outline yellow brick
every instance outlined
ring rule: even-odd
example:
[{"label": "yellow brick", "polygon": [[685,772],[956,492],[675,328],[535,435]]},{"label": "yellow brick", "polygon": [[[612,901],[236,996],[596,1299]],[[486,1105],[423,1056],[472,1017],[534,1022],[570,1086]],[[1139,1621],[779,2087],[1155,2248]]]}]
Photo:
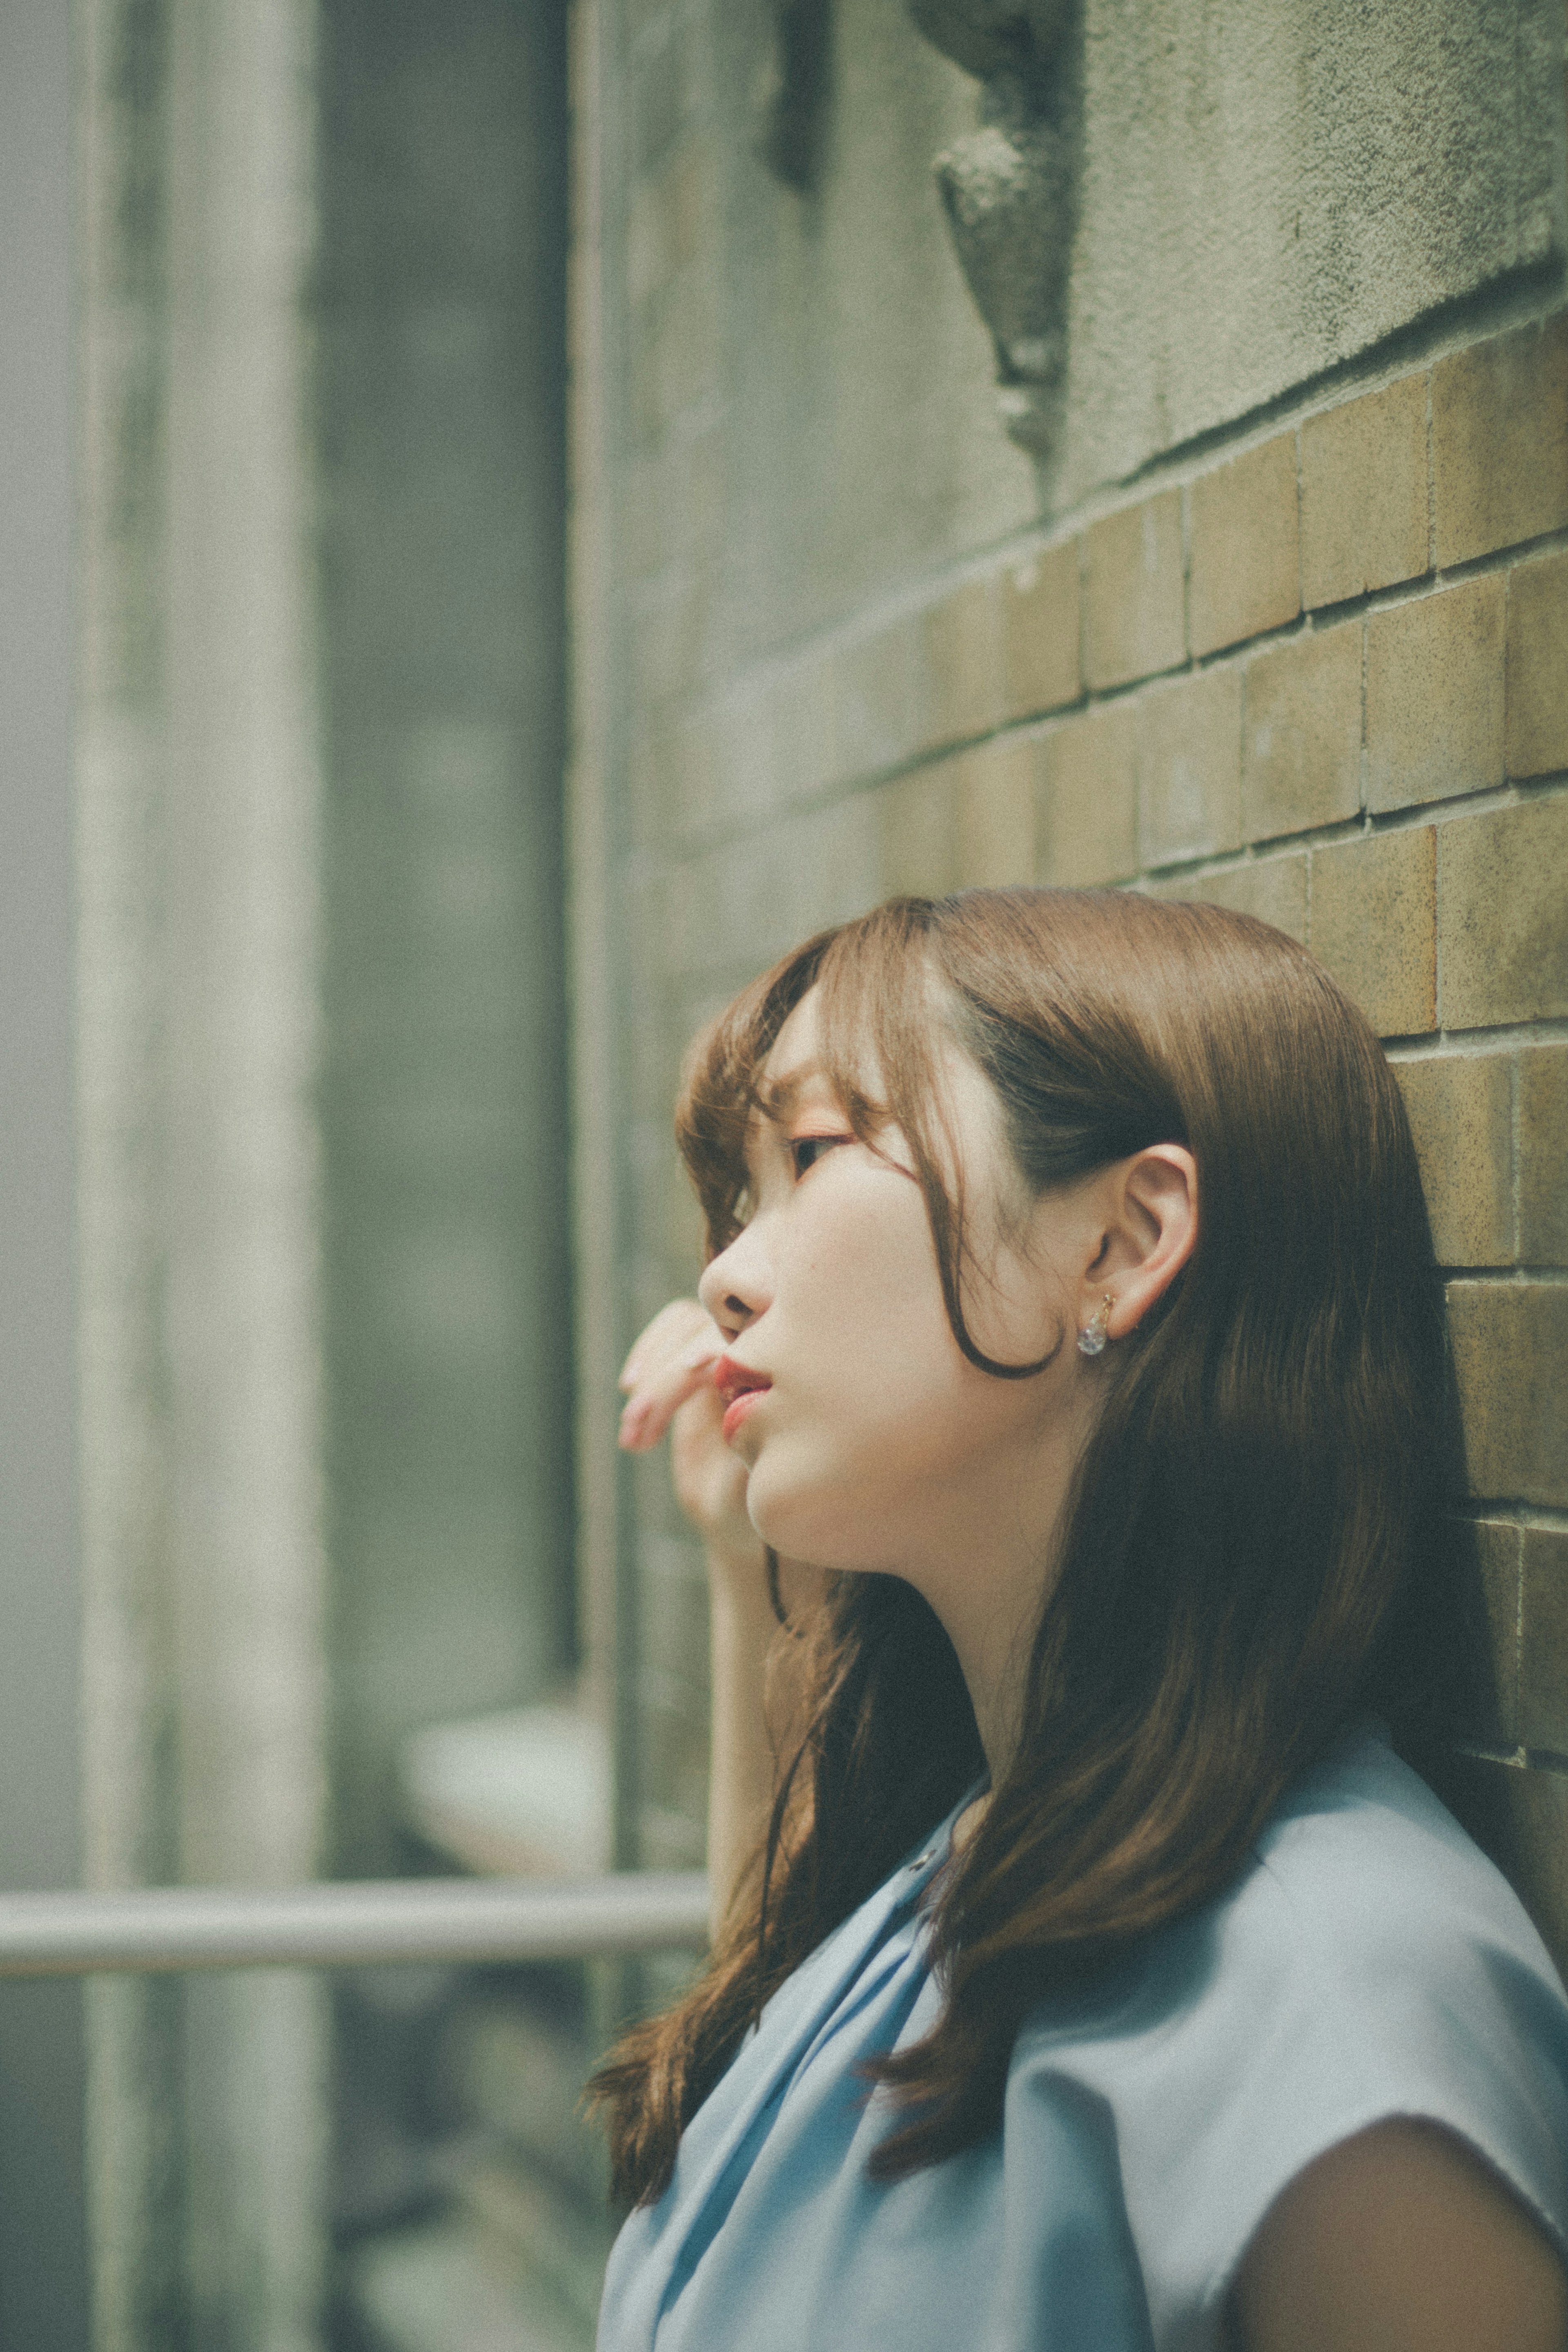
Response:
[{"label": "yellow brick", "polygon": [[1077,700],[1082,689],[1080,674],[1079,541],[1073,541],[1032,555],[1006,569],[1000,576],[1005,711],[1009,719],[1043,713]]},{"label": "yellow brick", "polygon": [[675,725],[672,751],[674,821],[678,833],[698,836],[719,820],[719,788],[715,727],[706,712],[685,717]]},{"label": "yellow brick", "polygon": [[1553,1769],[1492,1768],[1509,1816],[1507,1845],[1498,1856],[1562,1972],[1568,1972],[1568,1775]]},{"label": "yellow brick", "polygon": [[652,439],[664,433],[679,415],[695,405],[711,390],[717,374],[719,360],[716,289],[712,274],[693,266],[674,278],[653,306],[656,322],[634,344],[639,362],[637,421],[640,436]]},{"label": "yellow brick", "polygon": [[1256,842],[1354,816],[1360,806],[1362,628],[1357,620],[1265,649],[1249,659],[1246,667],[1242,802],[1243,835]]},{"label": "yellow brick", "polygon": [[1124,702],[1068,720],[1054,730],[1041,744],[1040,879],[1061,885],[1094,885],[1129,878],[1135,870],[1135,709]]},{"label": "yellow brick", "polygon": [[709,622],[709,582],[692,567],[671,567],[653,592],[645,591],[634,621],[633,653],[638,695],[644,707],[689,693],[702,677]]},{"label": "yellow brick", "polygon": [[1448,1286],[1449,1319],[1465,1423],[1468,1467],[1473,1494],[1553,1507],[1568,1502],[1568,1462],[1563,1444],[1564,1400],[1568,1395],[1568,1286],[1539,1282],[1523,1284],[1482,1279]]},{"label": "yellow brick", "polygon": [[918,748],[922,734],[919,698],[920,625],[915,615],[904,615],[856,643],[837,648],[832,663],[831,772],[838,782],[856,781],[905,762]]},{"label": "yellow brick", "polygon": [[662,432],[658,408],[658,374],[659,356],[656,334],[649,328],[632,337],[628,356],[629,404],[632,426],[632,440],[635,448],[645,451],[649,445],[657,445]]},{"label": "yellow brick", "polygon": [[1568,553],[1562,553],[1515,567],[1508,580],[1506,770],[1511,777],[1532,777],[1568,768]]},{"label": "yellow brick", "polygon": [[1568,1044],[1528,1047],[1519,1055],[1517,1074],[1519,1255],[1528,1265],[1568,1266]]},{"label": "yellow brick", "polygon": [[679,1160],[674,1153],[662,1161],[653,1185],[656,1211],[655,1225],[664,1254],[674,1265],[688,1266],[703,1264],[701,1213]]},{"label": "yellow brick", "polygon": [[775,732],[775,705],[767,678],[752,675],[738,680],[713,714],[710,802],[714,820],[755,819],[774,811],[784,797],[784,781],[780,772],[780,747]]},{"label": "yellow brick", "polygon": [[1503,781],[1503,715],[1504,580],[1498,573],[1372,614],[1368,619],[1366,717],[1368,806],[1382,811],[1484,789]]},{"label": "yellow brick", "polygon": [[[670,12],[670,0],[626,0],[622,14],[623,36],[628,51],[650,25],[662,16],[667,17]],[[661,37],[668,31],[667,22],[661,29]]]},{"label": "yellow brick", "polygon": [[1465,1719],[1453,1727],[1468,1737],[1510,1746],[1519,1738],[1519,1630],[1521,1591],[1520,1528],[1514,1523],[1484,1519],[1474,1525],[1479,1596],[1485,1633],[1484,1654],[1473,1661],[1475,1670]]},{"label": "yellow brick", "polygon": [[630,204],[626,235],[626,281],[629,304],[634,312],[664,283],[669,274],[662,231],[659,179],[647,177],[635,185]]},{"label": "yellow brick", "polygon": [[671,553],[664,514],[667,471],[666,456],[662,452],[656,457],[637,458],[627,465],[622,478],[624,485],[620,511],[620,541],[626,574],[638,582],[665,567]]},{"label": "yellow brick", "polygon": [[1456,1029],[1568,1015],[1568,799],[1556,799],[1454,819],[1438,828],[1438,1003],[1442,1026]]},{"label": "yellow brick", "polygon": [[1286,434],[1197,479],[1191,486],[1191,566],[1189,586],[1189,642],[1197,656],[1287,624],[1301,609],[1295,436]]},{"label": "yellow brick", "polygon": [[943,896],[957,887],[956,821],[957,761],[945,761],[885,785],[874,795],[881,852],[881,885],[884,895],[901,894]]},{"label": "yellow brick", "polygon": [[[709,973],[719,960],[711,952],[713,924],[704,921],[703,893],[710,878],[705,860],[695,857],[671,863],[659,879],[656,898],[647,881],[640,890],[628,884],[629,968],[641,972]],[[644,1052],[631,1055],[639,1102],[643,1103],[652,1064]],[[653,1008],[643,1002],[632,1008],[635,1018],[646,1022],[653,1018]],[[726,999],[720,998],[715,1009],[721,1009]],[[653,1116],[659,1116],[655,1098]]]},{"label": "yellow brick", "polygon": [[1093,524],[1087,535],[1085,583],[1085,672],[1090,688],[1102,690],[1176,667],[1185,657],[1180,495],[1173,489]]},{"label": "yellow brick", "polygon": [[1139,858],[1148,867],[1190,856],[1218,854],[1240,845],[1241,667],[1232,663],[1157,686],[1140,698],[1138,757]]},{"label": "yellow brick", "polygon": [[780,897],[786,948],[821,928],[857,917],[885,896],[883,825],[873,794],[854,793],[799,814],[791,824],[780,828],[790,887]]},{"label": "yellow brick", "polygon": [[1303,600],[1309,610],[1418,576],[1428,569],[1427,379],[1422,374],[1406,378],[1307,420],[1301,430],[1301,539]]},{"label": "yellow brick", "polygon": [[1443,568],[1568,525],[1568,314],[1519,329],[1438,362],[1432,379],[1432,449],[1437,563]]},{"label": "yellow brick", "polygon": [[999,722],[1003,705],[1002,654],[998,590],[995,579],[988,576],[965,583],[924,614],[924,645],[926,688],[925,740],[932,745],[946,744],[985,733]]},{"label": "yellow brick", "polygon": [[1027,739],[1012,736],[991,742],[964,756],[958,763],[956,810],[956,857],[958,887],[1032,885],[1036,868],[1036,805],[1037,745]]},{"label": "yellow brick", "polygon": [[706,430],[686,435],[665,448],[664,457],[669,471],[666,496],[666,555],[676,553],[717,570],[722,555],[727,478],[723,428],[710,425]]},{"label": "yellow brick", "polygon": [[831,780],[833,719],[833,675],[830,658],[820,653],[771,675],[768,687],[769,723],[775,745],[776,771],[783,803],[818,794]]},{"label": "yellow brick", "polygon": [[634,310],[669,282],[681,268],[699,257],[707,222],[713,161],[706,141],[687,138],[664,169],[636,181],[628,216],[626,248],[627,291]]},{"label": "yellow brick", "polygon": [[1437,1257],[1446,1266],[1472,1267],[1510,1264],[1514,1256],[1511,1088],[1508,1055],[1446,1055],[1395,1064],[1420,1164]]},{"label": "yellow brick", "polygon": [[1442,1801],[1481,1849],[1508,1875],[1512,1876],[1515,1843],[1509,1785],[1531,1777],[1512,1760],[1507,1762],[1449,1747],[1438,1757],[1428,1759],[1426,1768]]},{"label": "yellow brick", "polygon": [[1422,827],[1315,850],[1312,854],[1310,943],[1313,951],[1361,1007],[1372,1025],[1384,1036],[1427,1033],[1436,1025],[1436,845],[1433,828]]},{"label": "yellow brick", "polygon": [[711,229],[716,149],[709,137],[693,136],[684,142],[667,170],[665,199],[669,242],[674,263],[677,269],[703,257]]},{"label": "yellow brick", "polygon": [[1208,876],[1172,877],[1154,887],[1152,894],[1166,899],[1192,900],[1218,905],[1264,920],[1305,945],[1307,931],[1307,860],[1304,854],[1297,854],[1252,861],[1228,870]]},{"label": "yellow brick", "polygon": [[[685,927],[671,923],[671,933],[696,942],[692,971],[728,980],[732,989],[814,930],[859,912],[883,895],[880,813],[872,794],[854,794],[821,808],[801,811],[691,857],[670,877],[684,900]],[[633,961],[632,970],[654,974],[670,961],[663,943],[658,952]]]},{"label": "yellow brick", "polygon": [[665,903],[667,937],[653,936],[630,966],[641,973],[655,973],[672,964],[674,942],[679,942],[683,970],[690,974],[729,973],[747,967],[754,974],[801,934],[791,931],[786,939],[779,910],[787,906],[791,878],[787,869],[788,845],[780,827],[765,828],[755,839],[697,849],[669,870]]},{"label": "yellow brick", "polygon": [[662,842],[672,828],[673,761],[671,731],[668,720],[655,714],[643,722],[631,743],[627,770],[627,811],[632,842],[640,849]]},{"label": "yellow brick", "polygon": [[1553,1529],[1526,1528],[1522,1532],[1522,1581],[1521,1711],[1519,1736],[1523,1744],[1568,1755],[1568,1535]]}]

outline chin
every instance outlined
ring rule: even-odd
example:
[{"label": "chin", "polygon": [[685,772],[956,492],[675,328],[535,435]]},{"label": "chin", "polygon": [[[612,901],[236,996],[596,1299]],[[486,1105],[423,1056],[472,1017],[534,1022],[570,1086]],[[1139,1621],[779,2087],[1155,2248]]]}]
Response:
[{"label": "chin", "polygon": [[837,1515],[824,1510],[821,1491],[812,1492],[813,1482],[790,1475],[787,1466],[764,1454],[749,1474],[747,1494],[747,1514],[762,1542],[786,1557],[810,1560],[824,1566],[831,1564],[821,1557],[820,1546],[828,1521]]},{"label": "chin", "polygon": [[876,1524],[867,1525],[867,1513],[846,1508],[841,1486],[823,1477],[792,1475],[784,1464],[762,1458],[750,1475],[747,1498],[748,1517],[762,1541],[779,1555],[831,1571],[856,1571],[880,1563],[885,1552],[885,1522],[878,1513],[870,1515]]}]

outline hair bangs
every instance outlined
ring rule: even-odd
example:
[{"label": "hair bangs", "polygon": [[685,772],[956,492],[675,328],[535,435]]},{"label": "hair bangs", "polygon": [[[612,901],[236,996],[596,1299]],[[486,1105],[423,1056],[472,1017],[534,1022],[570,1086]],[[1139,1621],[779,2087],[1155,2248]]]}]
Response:
[{"label": "hair bangs", "polygon": [[754,1119],[776,1117],[778,1106],[764,1076],[766,1063],[789,1015],[814,987],[820,994],[821,1066],[857,1136],[870,1144],[891,1118],[909,1132],[918,1159],[925,1154],[925,1125],[935,1074],[925,1033],[927,935],[937,908],[932,901],[904,898],[811,939],[750,985],[695,1038],[685,1063],[675,1119],[675,1139],[704,1212],[709,1256],[725,1248],[746,1221],[748,1174],[746,1148]]}]

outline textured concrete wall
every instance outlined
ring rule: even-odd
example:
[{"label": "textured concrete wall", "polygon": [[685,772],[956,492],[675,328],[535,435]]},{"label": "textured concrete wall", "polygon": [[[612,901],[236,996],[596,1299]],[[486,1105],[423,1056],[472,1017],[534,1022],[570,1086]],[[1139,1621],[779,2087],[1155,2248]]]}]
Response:
[{"label": "textured concrete wall", "polygon": [[1201,433],[1240,417],[1449,303],[1561,260],[1564,241],[1562,150],[1561,8],[1555,0],[1407,0],[1368,9],[1357,0],[1228,0],[1201,8],[1183,0],[1085,0],[1082,178],[1071,293],[1067,407],[1056,499],[1065,505]]},{"label": "textured concrete wall", "polygon": [[[80,671],[78,835],[86,1862],[89,1883],[297,1881],[317,1864],[323,1787],[317,1254],[317,772],[305,291],[312,240],[311,15],[307,6],[104,0],[82,19]],[[281,1976],[196,1985],[105,1983],[89,1993],[96,2340],[119,2351],[183,2341],[294,2351],[313,2342],[320,2279],[323,2041],[318,1983]]]},{"label": "textured concrete wall", "polygon": [[[1134,886],[1244,905],[1307,940],[1358,995],[1396,1056],[1416,1128],[1450,1292],[1497,1649],[1498,1712],[1454,1727],[1456,1741],[1490,1756],[1524,1829],[1514,1865],[1563,1950],[1568,1935],[1556,1819],[1563,1795],[1564,1334],[1565,973],[1568,378],[1563,272],[1564,131],[1561,8],[1211,9],[1086,7],[1084,147],[1062,456],[1039,510],[994,419],[984,338],[952,303],[957,276],[904,135],[965,120],[963,78],[920,51],[894,0],[844,0],[822,184],[803,203],[757,162],[747,82],[765,36],[761,15],[601,0],[602,420],[588,454],[605,656],[598,756],[578,775],[582,903],[603,898],[620,1016],[620,1224],[595,1232],[622,1336],[695,1272],[696,1223],[668,1137],[679,1050],[702,1015],[791,941],[893,891],[1021,879]],[[622,1512],[622,1621],[638,1620],[626,1829],[650,1861],[698,1851],[705,1765],[701,1570],[657,1460],[636,1465]],[[856,286],[891,289],[898,332],[875,344],[832,257],[853,248]],[[876,460],[846,466],[842,414],[876,415],[886,420]],[[616,1474],[585,1462],[609,1516]],[[773,388],[833,387],[816,406]],[[922,448],[911,419],[943,420]]]},{"label": "textured concrete wall", "polygon": [[987,542],[1026,520],[1034,509],[1029,462],[988,430],[990,346],[949,257],[929,158],[971,118],[971,84],[917,38],[896,0],[854,0],[842,10],[823,195],[804,201],[786,194],[758,160],[754,91],[768,68],[770,11],[697,6],[617,10],[607,72],[616,120],[614,210],[619,416],[626,469],[618,501],[622,562],[640,583],[634,652],[650,699],[737,667],[958,549]]}]

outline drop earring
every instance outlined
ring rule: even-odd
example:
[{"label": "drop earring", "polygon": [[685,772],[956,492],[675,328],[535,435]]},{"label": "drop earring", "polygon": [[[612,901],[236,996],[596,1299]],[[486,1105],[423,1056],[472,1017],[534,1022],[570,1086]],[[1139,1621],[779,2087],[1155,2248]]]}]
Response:
[{"label": "drop earring", "polygon": [[1103,1294],[1101,1305],[1095,1309],[1088,1324],[1078,1331],[1077,1345],[1082,1354],[1089,1358],[1098,1357],[1105,1349],[1109,1339],[1108,1323],[1114,1302],[1112,1293]]}]

